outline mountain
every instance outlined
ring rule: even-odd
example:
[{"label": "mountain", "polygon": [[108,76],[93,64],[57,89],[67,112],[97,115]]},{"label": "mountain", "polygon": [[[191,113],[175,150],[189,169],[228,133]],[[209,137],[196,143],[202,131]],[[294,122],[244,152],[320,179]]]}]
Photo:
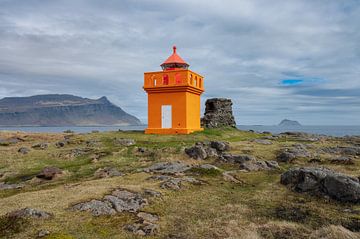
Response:
[{"label": "mountain", "polygon": [[96,100],[84,98],[76,96],[63,94],[53,94],[49,95],[39,95],[27,97],[7,97],[0,100],[0,126],[80,126],[103,125],[137,125],[141,124],[140,120],[124,111],[119,107],[111,103],[106,97],[102,97]]},{"label": "mountain", "polygon": [[290,120],[286,119],[285,119],[281,121],[278,126],[284,127],[288,127],[301,126],[301,124],[297,121]]}]

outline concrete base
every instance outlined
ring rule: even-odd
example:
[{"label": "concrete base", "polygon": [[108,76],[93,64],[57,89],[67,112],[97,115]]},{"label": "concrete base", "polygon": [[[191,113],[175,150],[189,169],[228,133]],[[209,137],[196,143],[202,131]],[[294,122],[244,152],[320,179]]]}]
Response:
[{"label": "concrete base", "polygon": [[145,134],[166,134],[170,135],[177,134],[188,134],[192,133],[196,131],[202,131],[205,129],[201,128],[196,129],[178,128],[148,128],[145,130]]}]

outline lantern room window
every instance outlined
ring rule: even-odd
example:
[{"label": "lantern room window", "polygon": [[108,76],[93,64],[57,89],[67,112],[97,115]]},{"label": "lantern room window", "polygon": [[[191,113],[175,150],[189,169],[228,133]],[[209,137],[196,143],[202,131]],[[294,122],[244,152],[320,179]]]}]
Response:
[{"label": "lantern room window", "polygon": [[167,74],[166,73],[163,77],[163,85],[168,85],[169,83],[169,78]]}]

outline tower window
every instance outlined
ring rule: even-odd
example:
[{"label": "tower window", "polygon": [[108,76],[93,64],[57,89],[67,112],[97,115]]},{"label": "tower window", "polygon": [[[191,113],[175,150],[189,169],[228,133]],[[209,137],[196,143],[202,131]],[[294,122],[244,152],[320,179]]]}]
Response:
[{"label": "tower window", "polygon": [[169,83],[169,78],[167,74],[166,73],[163,77],[163,85],[168,85]]},{"label": "tower window", "polygon": [[194,84],[195,87],[197,87],[197,77],[195,77]]},{"label": "tower window", "polygon": [[155,87],[157,84],[157,80],[155,79],[153,81]]},{"label": "tower window", "polygon": [[181,84],[182,83],[181,78],[181,76],[178,72],[175,76],[175,83],[177,84]]}]

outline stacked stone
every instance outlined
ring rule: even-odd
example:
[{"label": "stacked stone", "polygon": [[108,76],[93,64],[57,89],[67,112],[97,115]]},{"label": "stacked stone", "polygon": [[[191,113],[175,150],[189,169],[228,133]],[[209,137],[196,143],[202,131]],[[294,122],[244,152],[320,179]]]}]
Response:
[{"label": "stacked stone", "polygon": [[202,127],[209,128],[236,127],[236,123],[233,115],[232,108],[232,103],[231,99],[219,98],[215,98],[211,99],[206,100],[206,107],[205,111],[204,116],[201,120]]}]

